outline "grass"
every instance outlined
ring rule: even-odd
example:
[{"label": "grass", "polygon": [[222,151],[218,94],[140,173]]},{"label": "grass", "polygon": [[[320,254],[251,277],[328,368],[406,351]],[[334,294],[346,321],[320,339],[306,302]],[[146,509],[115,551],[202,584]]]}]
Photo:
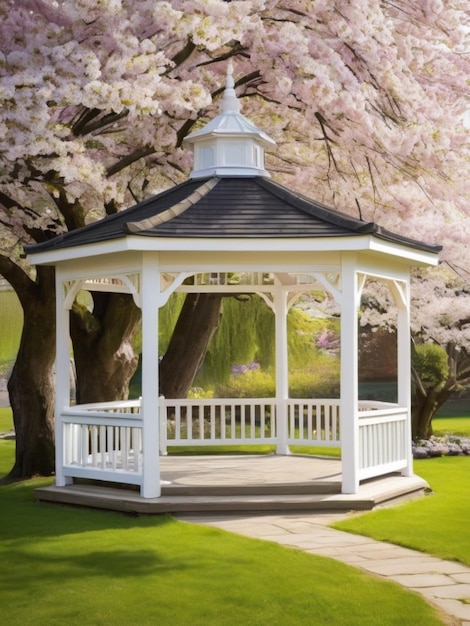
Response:
[{"label": "grass", "polygon": [[[11,626],[52,626],[56,624],[102,626],[169,624],[180,626],[298,625],[311,623],[314,614],[316,624],[389,626],[409,623],[409,616],[413,614],[413,625],[443,624],[436,612],[419,597],[393,584],[365,574],[341,563],[269,543],[242,537],[218,530],[180,522],[168,517],[129,517],[120,514],[34,503],[33,488],[51,482],[45,478],[0,486],[0,600],[3,621]],[[467,528],[470,511],[470,459],[463,457],[447,457],[416,462],[415,470],[431,484],[435,495],[397,507],[352,517],[334,526],[470,564],[470,545]],[[0,476],[11,468],[15,442],[2,440],[0,444]],[[12,420],[10,409],[0,409],[0,430],[8,430]],[[470,417],[459,421],[465,434],[470,430]]]},{"label": "grass", "polygon": [[[470,516],[470,457],[442,457],[415,461],[414,471],[428,482],[433,492],[430,496],[392,508],[373,511],[369,513],[358,515],[334,524],[335,528],[372,537],[378,540],[387,541],[428,553],[442,558],[459,561],[470,566],[470,540],[468,532],[468,520]],[[451,434],[459,436],[470,437],[470,420],[467,398],[466,402],[457,401],[451,410],[433,419],[433,429],[436,436]]]},{"label": "grass", "polygon": [[470,417],[437,417],[432,420],[434,436],[454,435],[470,437]]},{"label": "grass", "polygon": [[[0,562],[0,599],[2,622],[10,626],[75,625],[103,626],[171,624],[177,626],[301,625],[311,623],[315,615],[315,624],[400,626],[413,614],[413,624],[431,626],[443,623],[435,611],[418,596],[393,584],[365,574],[341,563],[277,545],[175,520],[169,517],[133,517],[112,513],[34,503],[33,488],[49,483],[44,478],[0,487]],[[1,451],[7,442],[0,442]]]},{"label": "grass", "polygon": [[443,457],[415,461],[415,473],[427,480],[433,491],[432,495],[392,508],[377,510],[366,514],[358,515],[334,524],[335,528],[359,534],[366,535],[378,540],[387,541],[434,555],[441,558],[459,561],[470,566],[470,537],[468,531],[468,521],[470,517],[470,457]]},{"label": "grass", "polygon": [[[167,449],[170,455],[198,455],[227,454],[231,455],[254,454],[273,454],[277,446],[271,445],[253,445],[225,446],[221,445],[215,446],[173,446],[169,445]],[[341,448],[324,446],[320,447],[306,446],[288,446],[293,454],[305,454],[341,458]]]},{"label": "grass", "polygon": [[0,407],[0,433],[9,432],[13,427],[12,411],[10,407]]},{"label": "grass", "polygon": [[0,342],[0,374],[7,374],[13,364],[19,345],[23,321],[23,314],[21,306],[14,291],[0,291],[0,318],[2,330],[2,334]]}]

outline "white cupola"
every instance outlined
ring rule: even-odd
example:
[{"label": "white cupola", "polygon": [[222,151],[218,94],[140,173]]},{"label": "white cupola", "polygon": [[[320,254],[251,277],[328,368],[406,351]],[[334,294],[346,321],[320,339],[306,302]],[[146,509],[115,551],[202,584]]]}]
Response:
[{"label": "white cupola", "polygon": [[227,70],[226,85],[221,104],[221,113],[201,129],[187,136],[184,141],[192,149],[194,156],[193,170],[189,178],[200,178],[214,176],[256,176],[271,177],[265,169],[264,158],[264,148],[270,148],[276,145],[273,139],[255,126],[245,117],[240,112],[240,103],[236,96],[234,88],[233,69],[230,62]]}]

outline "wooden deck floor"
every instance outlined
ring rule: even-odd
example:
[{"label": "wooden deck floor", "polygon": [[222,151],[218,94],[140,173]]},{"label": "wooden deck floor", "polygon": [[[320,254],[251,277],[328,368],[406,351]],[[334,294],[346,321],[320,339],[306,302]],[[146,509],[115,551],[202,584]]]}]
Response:
[{"label": "wooden deck floor", "polygon": [[219,513],[293,511],[369,510],[377,506],[383,506],[406,498],[419,497],[427,487],[427,483],[418,477],[404,477],[397,475],[390,475],[361,484],[359,493],[353,495],[341,494],[341,464],[340,460],[292,455],[288,456],[277,456],[251,455],[247,456],[223,455],[207,456],[169,456],[161,458],[162,494],[160,498],[143,499],[137,490],[98,482],[87,484],[80,482],[64,487],[53,486],[37,489],[35,495],[39,501],[98,508],[137,514],[187,514],[215,512]]}]

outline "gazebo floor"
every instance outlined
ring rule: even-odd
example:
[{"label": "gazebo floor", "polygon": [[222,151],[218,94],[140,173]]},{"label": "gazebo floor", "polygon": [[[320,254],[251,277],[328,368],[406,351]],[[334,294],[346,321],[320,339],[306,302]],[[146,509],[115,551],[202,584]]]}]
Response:
[{"label": "gazebo floor", "polygon": [[36,489],[35,496],[38,501],[49,502],[118,511],[134,514],[169,514],[222,513],[231,514],[244,512],[305,511],[341,511],[370,510],[376,507],[392,504],[398,501],[423,495],[428,486],[426,482],[417,476],[408,477],[392,474],[362,483],[358,494],[341,494],[341,461],[337,459],[291,455],[287,456],[243,455],[208,455],[204,456],[167,456],[160,459],[162,494],[160,498],[142,498],[136,489],[101,483],[76,482],[65,487],[50,486]]}]

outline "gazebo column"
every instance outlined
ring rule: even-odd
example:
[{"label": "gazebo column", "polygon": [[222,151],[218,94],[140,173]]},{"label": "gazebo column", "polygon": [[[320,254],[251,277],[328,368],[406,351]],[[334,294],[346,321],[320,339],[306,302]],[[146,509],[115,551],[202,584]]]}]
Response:
[{"label": "gazebo column", "polygon": [[397,372],[398,402],[399,406],[407,409],[407,419],[405,439],[406,451],[406,468],[402,471],[402,475],[409,476],[413,476],[412,437],[411,404],[411,332],[410,311],[411,307],[410,300],[410,281],[408,277],[406,281],[395,282],[395,299],[398,309],[397,332]]},{"label": "gazebo column", "polygon": [[358,276],[356,264],[356,255],[352,253],[342,253],[341,292],[341,332],[340,409],[342,464],[342,493],[351,494],[357,493],[359,489],[359,428],[358,405],[358,310],[360,302],[360,290],[358,286]]},{"label": "gazebo column", "polygon": [[158,313],[160,301],[160,282],[159,259],[158,253],[143,253],[142,270],[142,403],[141,409],[143,418],[142,449],[143,461],[143,479],[141,487],[141,495],[145,498],[152,498],[161,496],[160,477],[159,448],[158,354]]},{"label": "gazebo column", "polygon": [[69,306],[67,305],[63,279],[60,270],[56,267],[56,361],[55,368],[56,384],[55,415],[55,485],[62,487],[73,482],[73,478],[64,476],[64,429],[61,415],[64,408],[70,406],[70,315]]},{"label": "gazebo column", "polygon": [[288,439],[288,419],[287,410],[288,388],[288,350],[287,327],[287,315],[288,311],[287,298],[287,291],[279,287],[273,294],[273,305],[275,317],[275,370],[276,392],[277,437],[277,441],[276,454],[283,455],[289,454]]}]

